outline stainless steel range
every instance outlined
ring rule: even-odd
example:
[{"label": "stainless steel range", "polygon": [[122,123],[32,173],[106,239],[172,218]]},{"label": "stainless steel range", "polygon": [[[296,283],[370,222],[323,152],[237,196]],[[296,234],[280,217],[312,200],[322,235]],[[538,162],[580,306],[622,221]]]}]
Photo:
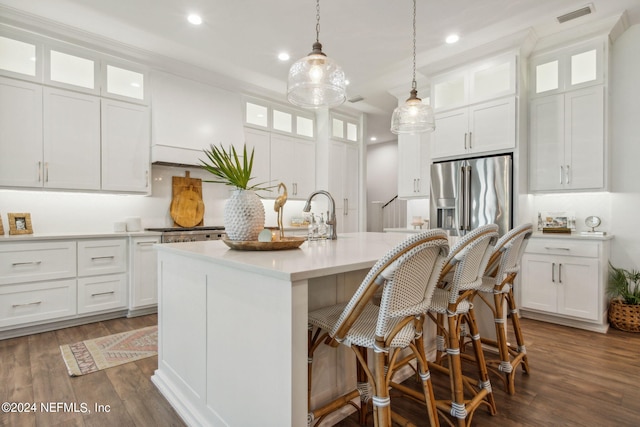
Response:
[{"label": "stainless steel range", "polygon": [[223,226],[198,226],[200,227],[185,228],[177,227],[155,228],[148,228],[145,230],[160,232],[162,233],[161,239],[161,243],[167,243],[186,242],[212,240],[219,240],[226,236]]}]

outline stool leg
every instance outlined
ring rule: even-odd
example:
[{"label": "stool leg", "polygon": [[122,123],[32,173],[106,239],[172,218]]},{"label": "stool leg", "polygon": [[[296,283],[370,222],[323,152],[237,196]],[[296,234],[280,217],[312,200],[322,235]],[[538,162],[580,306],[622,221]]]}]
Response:
[{"label": "stool leg", "polygon": [[512,324],[514,332],[516,338],[517,350],[521,357],[523,369],[525,373],[529,374],[529,368],[524,339],[522,331],[519,320],[518,310],[515,303],[515,299],[512,290],[510,289],[506,297],[506,298],[511,315]]},{"label": "stool leg", "polygon": [[500,363],[498,370],[504,374],[505,378],[506,391],[511,395],[515,394],[515,389],[511,384],[513,383],[511,379],[513,368],[512,368],[506,332],[506,320],[504,316],[504,303],[506,299],[506,294],[503,292],[493,292],[495,310],[494,315],[496,338],[496,342],[499,353]]},{"label": "stool leg", "polygon": [[[447,314],[448,331],[447,338],[447,352],[449,363],[449,369],[450,383],[452,394],[451,411],[451,415],[455,417],[459,427],[465,427],[467,414],[464,398],[464,391],[462,367],[460,355],[458,326],[459,317],[454,314]],[[451,312],[455,313],[455,306]]]},{"label": "stool leg", "polygon": [[416,340],[416,352],[417,352],[419,375],[422,381],[423,389],[429,421],[429,425],[432,427],[440,427],[438,416],[432,382],[424,347],[424,341],[422,331],[423,318],[417,323],[416,330],[418,333],[418,337]]},{"label": "stool leg", "polygon": [[471,333],[475,356],[479,372],[482,389],[486,390],[486,399],[489,405],[491,414],[495,415],[497,411],[494,396],[492,391],[485,360],[478,328],[473,307],[472,306],[467,315],[468,319],[468,324]]}]

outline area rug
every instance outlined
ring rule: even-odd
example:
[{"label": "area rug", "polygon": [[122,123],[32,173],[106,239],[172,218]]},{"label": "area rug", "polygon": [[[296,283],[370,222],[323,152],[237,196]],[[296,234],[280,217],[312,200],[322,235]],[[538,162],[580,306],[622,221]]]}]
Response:
[{"label": "area rug", "polygon": [[69,375],[73,377],[79,376],[126,363],[157,355],[157,341],[158,329],[156,325],[144,328],[103,337],[60,346],[62,356],[67,367]]}]

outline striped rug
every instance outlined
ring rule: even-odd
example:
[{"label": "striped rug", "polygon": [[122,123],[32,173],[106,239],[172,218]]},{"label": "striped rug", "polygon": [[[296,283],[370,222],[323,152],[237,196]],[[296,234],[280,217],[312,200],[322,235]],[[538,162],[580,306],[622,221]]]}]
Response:
[{"label": "striped rug", "polygon": [[126,363],[157,355],[157,325],[103,337],[60,346],[62,355],[70,376],[79,376]]}]

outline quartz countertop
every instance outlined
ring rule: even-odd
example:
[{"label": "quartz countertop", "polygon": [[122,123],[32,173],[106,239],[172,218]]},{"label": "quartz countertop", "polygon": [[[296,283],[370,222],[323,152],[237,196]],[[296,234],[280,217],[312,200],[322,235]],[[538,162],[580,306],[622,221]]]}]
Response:
[{"label": "quartz countertop", "polygon": [[54,233],[40,233],[13,235],[5,234],[4,236],[0,236],[0,242],[12,243],[26,241],[52,240],[69,239],[102,238],[130,237],[159,236],[163,233],[158,232],[142,231],[137,232],[76,232]]},{"label": "quartz countertop", "polygon": [[580,232],[566,233],[551,233],[535,232],[532,234],[532,238],[539,238],[562,239],[589,240],[610,240],[614,238],[614,236],[609,234],[603,235],[593,235],[581,234]]},{"label": "quartz countertop", "polygon": [[297,249],[273,251],[252,251],[232,250],[222,241],[204,241],[155,245],[156,250],[195,258],[217,264],[291,281],[308,279],[362,269],[370,268],[388,251],[394,246],[407,238],[409,234],[397,233],[370,233],[363,232],[340,234],[337,240],[306,241]]}]

